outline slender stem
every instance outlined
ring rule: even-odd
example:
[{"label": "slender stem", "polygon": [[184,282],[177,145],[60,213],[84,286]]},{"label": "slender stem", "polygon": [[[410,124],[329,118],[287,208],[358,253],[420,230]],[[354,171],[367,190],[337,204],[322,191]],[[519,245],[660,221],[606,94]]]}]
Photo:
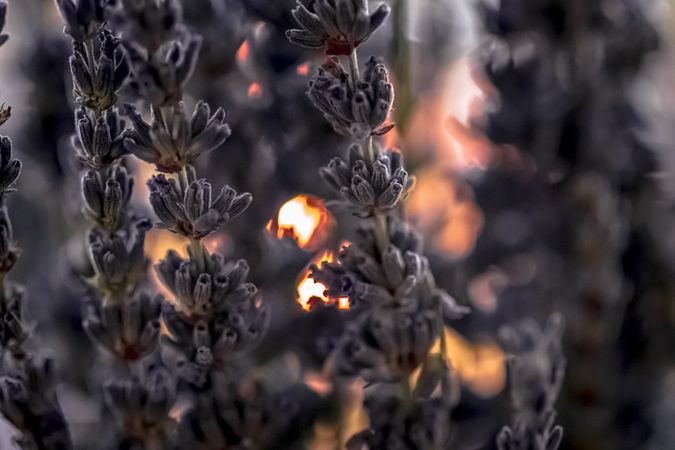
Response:
[{"label": "slender stem", "polygon": [[190,252],[192,259],[196,261],[198,265],[198,272],[201,273],[205,272],[206,268],[206,254],[205,254],[201,239],[190,238],[189,247]]},{"label": "slender stem", "polygon": [[356,90],[357,84],[360,79],[359,65],[357,51],[353,50],[350,55],[350,66],[352,85],[355,92]]}]

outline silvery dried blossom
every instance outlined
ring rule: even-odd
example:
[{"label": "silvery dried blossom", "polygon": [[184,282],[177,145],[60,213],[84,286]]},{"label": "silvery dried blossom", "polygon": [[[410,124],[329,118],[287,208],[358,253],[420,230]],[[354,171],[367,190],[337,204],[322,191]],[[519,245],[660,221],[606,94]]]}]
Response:
[{"label": "silvery dried blossom", "polygon": [[77,109],[75,115],[75,122],[76,134],[71,139],[71,145],[75,148],[78,159],[86,166],[92,169],[100,170],[113,164],[126,153],[123,145],[124,135],[124,124],[116,110],[110,109],[97,116],[82,107]]},{"label": "silvery dried blossom", "polygon": [[292,14],[300,28],[286,31],[287,38],[293,43],[304,47],[316,49],[324,49],[326,54],[333,55],[349,55],[361,44],[367,40],[384,22],[390,11],[389,5],[382,3],[371,15],[367,0],[315,0],[313,4],[313,12],[307,9],[299,0]]},{"label": "silvery dried blossom", "polygon": [[334,191],[342,196],[345,201],[341,202],[361,217],[368,217],[377,212],[385,212],[394,208],[407,196],[414,184],[414,177],[408,175],[403,166],[401,153],[391,149],[382,151],[377,148],[374,162],[370,163],[364,158],[364,152],[360,145],[355,144],[351,147],[348,162],[338,157],[332,159],[327,167],[322,167],[319,172],[322,178]]},{"label": "silvery dried blossom", "polygon": [[372,57],[367,61],[362,79],[354,80],[345,71],[336,57],[332,57],[320,67],[318,76],[310,81],[309,89],[307,93],[310,99],[338,133],[358,139],[363,139],[370,135],[383,135],[393,128],[394,124],[385,124],[389,116],[394,100],[394,93],[393,86],[389,81],[386,67],[379,59]]},{"label": "silvery dried blossom", "polygon": [[13,373],[0,378],[0,411],[8,421],[23,434],[16,440],[21,449],[65,450],[72,448],[66,424],[56,397],[53,361],[49,358],[40,357],[27,360],[21,373]]},{"label": "silvery dried blossom", "polygon": [[134,181],[127,171],[125,167],[119,164],[111,166],[101,177],[101,172],[90,170],[86,172],[82,178],[82,195],[84,204],[83,211],[87,218],[102,228],[109,230],[117,230],[126,223],[127,215],[127,206],[132,194]]},{"label": "silvery dried blossom", "polygon": [[141,116],[132,105],[125,105],[123,112],[131,121],[133,128],[126,136],[124,146],[128,151],[144,161],[155,164],[158,170],[164,172],[177,172],[203,154],[215,150],[224,143],[231,133],[229,126],[225,122],[225,112],[221,107],[212,115],[209,106],[201,100],[195,107],[192,117],[188,119],[183,102],[163,112],[160,108],[152,108],[152,120],[150,124],[146,123]]},{"label": "silvery dried blossom", "polygon": [[2,125],[8,121],[11,116],[11,108],[12,107],[8,106],[6,108],[4,103],[0,105],[0,125]]},{"label": "silvery dried blossom", "polygon": [[121,29],[125,40],[139,44],[149,52],[152,53],[166,41],[171,39],[181,29],[182,21],[182,14],[180,1],[174,0],[118,0],[118,7],[112,10],[112,22]]},{"label": "silvery dried blossom", "polygon": [[7,3],[4,1],[0,1],[0,46],[2,46],[9,38],[10,37],[6,34],[2,34],[2,31],[5,25],[6,21]]},{"label": "silvery dried blossom", "polygon": [[21,162],[16,159],[12,159],[12,144],[10,138],[4,136],[0,136],[0,196],[6,192],[10,192],[14,190],[12,187],[16,181],[21,171]]},{"label": "silvery dried blossom", "polygon": [[56,0],[57,6],[66,24],[64,32],[69,35],[75,40],[81,42],[94,38],[103,26],[105,19],[104,14],[107,0]]},{"label": "silvery dried blossom", "polygon": [[162,44],[156,51],[150,52],[146,49],[132,42],[126,44],[127,55],[131,66],[131,79],[130,86],[141,97],[155,107],[172,106],[180,102],[183,96],[183,91],[195,68],[201,46],[202,40],[200,36],[191,32],[185,31],[177,38]]},{"label": "silvery dried blossom", "polygon": [[91,339],[121,359],[127,361],[134,361],[151,353],[156,347],[160,331],[159,316],[163,299],[162,295],[152,295],[142,292],[135,295],[127,301],[121,302],[100,304],[93,302],[87,303],[82,325]]},{"label": "silvery dried blossom", "polygon": [[16,246],[13,239],[13,230],[10,218],[9,217],[5,201],[0,199],[0,274],[5,274],[10,271],[18,259],[19,255],[19,250]]},{"label": "silvery dried blossom", "polygon": [[186,259],[181,258],[175,251],[169,251],[164,259],[157,266],[157,272],[162,282],[175,296],[178,308],[182,314],[192,318],[209,320],[226,311],[230,314],[240,314],[246,316],[255,306],[255,302],[258,291],[255,285],[247,281],[249,270],[248,264],[243,260],[232,262],[226,262],[221,254],[217,253],[210,254],[201,260],[190,251],[190,257]]},{"label": "silvery dried blossom", "polygon": [[176,389],[175,382],[168,370],[160,365],[151,364],[145,371],[141,379],[117,380],[107,383],[103,388],[105,401],[119,425],[124,430],[125,442],[121,443],[127,448],[135,448],[136,444],[143,448],[166,448],[168,437],[168,429],[174,424],[169,413],[176,399]]},{"label": "silvery dried blossom", "polygon": [[123,85],[129,73],[129,66],[119,40],[108,30],[104,30],[98,35],[99,41],[99,59],[95,61],[95,55],[89,55],[84,43],[77,41],[73,41],[73,54],[69,60],[73,84],[73,94],[77,103],[98,111],[104,111],[113,106],[117,100],[117,92]]},{"label": "silvery dried blossom", "polygon": [[128,229],[122,229],[110,234],[105,233],[97,229],[92,229],[88,236],[88,247],[90,259],[95,275],[88,281],[108,298],[114,301],[118,301],[144,279],[147,262],[143,252],[145,234],[153,225],[146,219],[140,219],[130,224]]},{"label": "silvery dried blossom", "polygon": [[0,304],[0,361],[4,351],[8,351],[22,360],[24,351],[23,344],[28,337],[30,332],[29,325],[24,321],[22,313],[22,308],[24,296],[24,290],[22,286],[12,283],[10,284],[5,282],[3,289],[3,300]]},{"label": "silvery dried blossom", "polygon": [[227,186],[223,187],[218,195],[213,199],[211,185],[203,179],[197,179],[195,169],[189,165],[179,174],[179,180],[168,179],[163,175],[154,176],[148,183],[150,190],[150,201],[156,214],[160,220],[157,226],[194,239],[200,239],[214,232],[221,226],[245,211],[253,200],[250,193],[237,194],[235,190]]},{"label": "silvery dried blossom", "polygon": [[497,438],[497,445],[500,450],[525,450],[538,449],[557,450],[560,444],[563,432],[562,427],[555,425],[555,414],[554,405],[563,383],[565,364],[561,343],[564,325],[561,315],[552,315],[543,331],[534,321],[526,320],[516,326],[502,329],[501,337],[506,350],[515,356],[509,362],[511,381],[511,391],[515,412],[514,427],[503,427]]}]

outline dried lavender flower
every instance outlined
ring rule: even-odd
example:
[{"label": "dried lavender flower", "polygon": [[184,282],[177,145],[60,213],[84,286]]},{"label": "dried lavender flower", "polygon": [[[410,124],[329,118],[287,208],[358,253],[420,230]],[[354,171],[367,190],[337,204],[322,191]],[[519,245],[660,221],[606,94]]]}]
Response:
[{"label": "dried lavender flower", "polygon": [[100,227],[107,230],[117,230],[127,222],[127,206],[132,194],[134,181],[124,166],[115,163],[104,175],[104,182],[99,172],[92,170],[87,171],[82,178],[83,211],[85,216]]},{"label": "dried lavender flower", "polygon": [[227,140],[231,133],[229,126],[225,122],[225,111],[220,107],[212,116],[209,106],[201,100],[195,107],[192,117],[188,119],[183,102],[173,107],[164,109],[152,108],[152,120],[150,124],[146,123],[141,116],[132,105],[125,105],[123,112],[131,121],[133,128],[126,136],[124,143],[126,149],[142,160],[156,165],[157,169],[163,172],[177,172],[203,154],[215,150]]},{"label": "dried lavender flower", "polygon": [[141,291],[123,304],[110,302],[101,305],[96,302],[91,302],[86,305],[86,311],[83,318],[83,326],[91,339],[124,361],[135,361],[151,353],[156,347],[160,331],[159,316],[163,299],[161,295],[150,295]]},{"label": "dried lavender flower", "polygon": [[197,179],[195,169],[189,165],[180,174],[178,180],[168,179],[163,175],[154,176],[148,183],[150,190],[150,200],[154,210],[160,221],[157,226],[194,239],[200,239],[214,232],[221,226],[245,211],[253,200],[250,193],[237,194],[235,190],[227,186],[223,187],[217,197],[213,200],[211,185],[203,179]]},{"label": "dried lavender flower", "polygon": [[11,108],[12,107],[8,106],[6,108],[4,103],[0,105],[0,125],[2,125],[8,121],[11,116]]},{"label": "dried lavender flower", "polygon": [[[5,25],[6,21],[7,3],[4,1],[0,1],[0,47],[10,38],[7,34],[2,34],[3,29]],[[0,125],[2,122],[0,119]]]},{"label": "dried lavender flower", "polygon": [[17,179],[21,171],[21,162],[16,159],[12,159],[12,143],[9,137],[0,136],[0,197],[5,193],[14,191],[13,186]]},{"label": "dried lavender flower", "polygon": [[95,275],[88,281],[105,295],[104,304],[109,301],[116,302],[122,299],[133,290],[136,285],[144,279],[147,263],[143,250],[146,231],[153,227],[147,219],[139,219],[129,225],[128,229],[124,229],[108,234],[96,229],[89,230],[88,243],[90,259]]},{"label": "dried lavender flower", "polygon": [[146,49],[151,54],[166,41],[170,40],[178,32],[182,31],[182,10],[180,2],[176,0],[118,0],[118,8],[111,7],[112,19],[113,23],[122,30],[125,40],[136,43]]},{"label": "dried lavender flower", "polygon": [[125,154],[125,149],[123,145],[124,135],[124,124],[115,109],[108,109],[98,116],[82,107],[77,109],[75,115],[75,125],[77,134],[71,138],[71,144],[75,149],[79,160],[89,168],[99,171],[113,164]]},{"label": "dried lavender flower", "polygon": [[22,359],[25,357],[23,344],[30,335],[30,327],[23,318],[22,308],[24,296],[24,287],[13,283],[6,283],[2,288],[4,301],[0,303],[0,360],[3,352],[8,351],[17,359]]},{"label": "dried lavender flower", "polygon": [[563,382],[565,367],[565,360],[562,350],[561,342],[564,325],[562,317],[557,314],[550,317],[544,331],[533,320],[526,320],[514,327],[506,327],[500,332],[505,349],[514,356],[509,362],[511,377],[511,393],[515,410],[514,426],[502,428],[497,438],[497,447],[501,450],[525,450],[536,449],[557,450],[562,439],[562,427],[555,425],[555,413],[554,406]]},{"label": "dried lavender flower", "polygon": [[370,163],[365,159],[363,148],[355,143],[350,149],[348,162],[338,157],[332,159],[326,167],[321,168],[319,172],[324,181],[337,193],[343,196],[346,201],[340,202],[361,217],[369,217],[379,212],[385,212],[394,208],[408,195],[414,184],[414,177],[408,175],[407,171],[403,167],[401,152],[391,149],[382,151],[378,148],[375,149],[374,162]]},{"label": "dried lavender flower", "polygon": [[73,95],[78,103],[96,111],[105,111],[115,104],[117,100],[117,92],[123,85],[129,73],[129,66],[119,40],[108,30],[102,30],[98,35],[99,43],[99,57],[96,62],[93,49],[88,49],[84,43],[79,41],[73,41],[73,54],[69,60],[73,84]]},{"label": "dried lavender flower", "polygon": [[7,274],[12,268],[18,259],[20,253],[14,242],[12,225],[7,210],[5,201],[0,199],[0,274]]},{"label": "dried lavender flower", "polygon": [[313,3],[313,11],[308,10],[303,3],[297,0],[297,7],[292,10],[292,14],[300,28],[288,30],[286,35],[290,42],[305,47],[315,49],[324,49],[327,55],[348,55],[369,38],[383,23],[389,14],[390,10],[389,6],[384,3],[378,6],[374,12],[370,13],[367,0],[318,0]]},{"label": "dried lavender flower", "polygon": [[84,42],[95,37],[101,29],[105,20],[104,13],[107,0],[56,0],[57,6],[66,24],[64,32],[72,37],[75,41]]},{"label": "dried lavender flower", "polygon": [[312,102],[324,115],[336,132],[346,136],[351,136],[357,139],[364,139],[371,135],[383,135],[393,128],[394,124],[386,124],[394,99],[393,85],[389,82],[386,66],[378,59],[373,56],[367,61],[362,79],[355,80],[345,71],[336,57],[332,57],[320,67],[318,76],[311,80],[307,94]]}]

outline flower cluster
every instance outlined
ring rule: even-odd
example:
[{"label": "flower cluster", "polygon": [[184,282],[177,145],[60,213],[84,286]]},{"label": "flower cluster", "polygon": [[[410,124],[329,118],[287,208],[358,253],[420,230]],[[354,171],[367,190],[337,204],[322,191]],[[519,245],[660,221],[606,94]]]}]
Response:
[{"label": "flower cluster", "polygon": [[392,129],[394,125],[387,122],[394,100],[393,85],[389,82],[387,69],[381,61],[373,57],[367,61],[363,78],[354,79],[354,72],[350,75],[345,71],[337,58],[333,57],[322,65],[316,78],[311,80],[307,94],[312,102],[324,115],[337,133],[359,139],[364,139],[371,135],[383,135]]},{"label": "flower cluster", "polygon": [[563,432],[562,427],[555,425],[555,413],[554,406],[563,382],[565,367],[565,359],[562,352],[561,340],[564,327],[562,317],[554,314],[549,320],[544,331],[532,320],[526,320],[514,327],[504,328],[501,333],[502,340],[505,347],[514,356],[509,365],[511,376],[511,393],[516,416],[512,427],[503,427],[497,438],[497,447],[501,450],[525,450],[533,448],[541,448],[557,450],[562,439]]},{"label": "flower cluster", "polygon": [[84,42],[93,39],[100,32],[103,27],[105,19],[105,7],[108,0],[56,0],[57,5],[66,24],[64,32],[72,37],[75,41]]},{"label": "flower cluster", "polygon": [[156,165],[157,169],[163,172],[177,172],[203,154],[219,148],[227,139],[231,133],[229,126],[225,122],[225,112],[221,107],[212,115],[209,106],[201,100],[196,106],[191,119],[187,117],[183,102],[173,107],[161,109],[156,107],[152,109],[152,120],[150,124],[146,123],[132,105],[125,105],[123,112],[130,119],[133,129],[127,133],[123,144],[127,150],[142,160]]},{"label": "flower cluster", "polygon": [[286,35],[291,42],[301,46],[313,49],[323,49],[327,55],[349,55],[361,44],[367,40],[384,22],[390,11],[389,5],[381,4],[371,15],[367,0],[319,0],[314,3],[314,12],[310,11],[299,0],[296,7],[292,12],[293,17],[301,28],[288,30]]},{"label": "flower cluster", "polygon": [[348,162],[338,157],[333,158],[327,166],[320,169],[320,175],[329,187],[344,198],[343,205],[354,210],[356,214],[362,217],[368,217],[373,215],[377,212],[385,212],[398,206],[405,198],[414,185],[414,177],[408,175],[403,166],[401,153],[395,150],[381,150],[377,146],[374,154],[375,162],[369,163],[364,157],[364,152],[359,144],[355,144],[350,148]]}]

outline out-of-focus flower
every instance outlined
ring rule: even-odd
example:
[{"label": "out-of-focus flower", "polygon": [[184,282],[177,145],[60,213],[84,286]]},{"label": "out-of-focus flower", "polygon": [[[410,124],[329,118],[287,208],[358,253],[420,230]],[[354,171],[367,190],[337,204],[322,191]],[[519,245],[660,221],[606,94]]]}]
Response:
[{"label": "out-of-focus flower", "polygon": [[141,116],[132,105],[125,105],[123,112],[131,121],[133,129],[127,133],[124,143],[126,149],[142,160],[156,165],[157,169],[163,172],[177,172],[201,155],[214,150],[221,146],[231,134],[231,130],[225,122],[225,112],[221,107],[212,115],[208,105],[201,100],[196,106],[191,119],[187,117],[184,104],[180,103],[176,106],[164,111],[159,108],[153,108],[152,113],[153,120],[150,124],[146,123]]},{"label": "out-of-focus flower", "polygon": [[118,0],[117,7],[113,6],[109,8],[112,16],[112,21],[116,29],[121,29],[126,41],[141,45],[149,54],[157,50],[165,41],[169,40],[182,29],[182,16],[181,5],[178,0]]},{"label": "out-of-focus flower", "polygon": [[99,35],[99,58],[95,62],[95,56],[91,54],[83,42],[73,41],[73,54],[69,60],[73,84],[73,93],[78,103],[92,109],[99,111],[107,110],[117,102],[117,92],[126,80],[129,73],[129,67],[119,40],[108,30],[103,30]]},{"label": "out-of-focus flower", "polygon": [[18,259],[20,252],[14,242],[12,225],[8,214],[6,205],[4,201],[0,199],[0,274],[7,274],[12,268]]},{"label": "out-of-focus flower", "polygon": [[324,49],[326,54],[333,55],[348,55],[369,38],[384,22],[390,11],[389,5],[382,3],[371,15],[367,0],[318,0],[313,3],[313,11],[308,10],[299,0],[296,8],[292,10],[292,14],[300,28],[288,30],[285,35],[293,43],[305,47],[315,49]]},{"label": "out-of-focus flower", "polygon": [[[4,1],[0,1],[0,47],[10,38],[7,34],[3,34],[2,32],[6,22],[7,3]],[[2,123],[0,120],[0,124]]]},{"label": "out-of-focus flower", "polygon": [[11,107],[9,106],[5,107],[5,103],[1,104],[0,105],[0,125],[2,125],[6,122],[8,121],[11,116]]},{"label": "out-of-focus flower", "polygon": [[389,81],[386,67],[379,59],[372,57],[366,63],[363,79],[353,80],[343,68],[336,57],[332,57],[320,67],[318,76],[310,81],[308,95],[311,100],[338,133],[358,139],[363,139],[370,135],[383,135],[393,128],[394,124],[386,124],[394,99],[393,86]]},{"label": "out-of-focus flower", "polygon": [[84,42],[95,37],[97,33],[101,30],[105,20],[104,14],[106,5],[108,0],[56,0],[57,6],[66,24],[64,32],[69,35],[75,40],[80,42]]},{"label": "out-of-focus flower", "polygon": [[156,347],[160,331],[159,316],[163,299],[161,295],[151,296],[142,292],[130,299],[122,302],[101,304],[97,302],[89,302],[86,306],[83,321],[83,326],[92,340],[124,361],[135,361],[151,353]]},{"label": "out-of-focus flower", "polygon": [[126,223],[128,213],[127,206],[132,193],[134,181],[124,166],[117,164],[110,168],[104,181],[100,178],[100,173],[93,170],[87,171],[82,178],[82,195],[84,203],[83,212],[87,218],[101,227],[108,230],[117,230]]},{"label": "out-of-focus flower", "polygon": [[189,165],[181,173],[178,180],[168,179],[163,175],[154,176],[148,183],[150,190],[150,200],[154,210],[160,220],[157,226],[194,239],[200,239],[214,232],[222,225],[244,212],[252,202],[252,196],[248,193],[239,194],[228,186],[223,187],[217,197],[213,200],[211,185],[203,179],[197,179],[195,169]]},{"label": "out-of-focus flower", "polygon": [[97,117],[85,108],[79,108],[75,114],[75,124],[77,134],[72,136],[71,144],[76,151],[78,159],[89,168],[99,171],[113,164],[126,153],[123,145],[124,135],[124,122],[120,119],[117,111],[113,109],[107,110]]},{"label": "out-of-focus flower", "polygon": [[110,234],[105,233],[101,230],[93,229],[89,232],[88,243],[90,260],[95,273],[89,282],[105,295],[104,304],[109,302],[120,302],[141,281],[145,278],[145,272],[147,261],[144,256],[143,249],[145,238],[145,234],[152,226],[148,219],[140,219],[129,225],[128,229],[122,229]]},{"label": "out-of-focus flower", "polygon": [[24,296],[24,289],[21,285],[5,283],[3,295],[5,300],[0,303],[0,356],[3,349],[8,351],[19,358],[23,358],[23,344],[29,336],[29,327],[23,319],[22,314],[22,307]]},{"label": "out-of-focus flower", "polygon": [[14,191],[13,186],[20,174],[22,165],[20,161],[16,159],[12,159],[12,142],[8,137],[0,136],[0,197],[5,193]]},{"label": "out-of-focus flower", "polygon": [[351,148],[348,162],[338,157],[332,159],[329,165],[320,169],[320,174],[324,180],[334,191],[343,196],[345,205],[354,210],[356,214],[362,217],[368,217],[378,212],[385,212],[394,208],[407,196],[414,184],[414,177],[408,175],[407,171],[403,168],[401,152],[393,150],[382,151],[376,148],[375,161],[370,163],[365,160],[363,150],[360,145],[354,144]]}]

